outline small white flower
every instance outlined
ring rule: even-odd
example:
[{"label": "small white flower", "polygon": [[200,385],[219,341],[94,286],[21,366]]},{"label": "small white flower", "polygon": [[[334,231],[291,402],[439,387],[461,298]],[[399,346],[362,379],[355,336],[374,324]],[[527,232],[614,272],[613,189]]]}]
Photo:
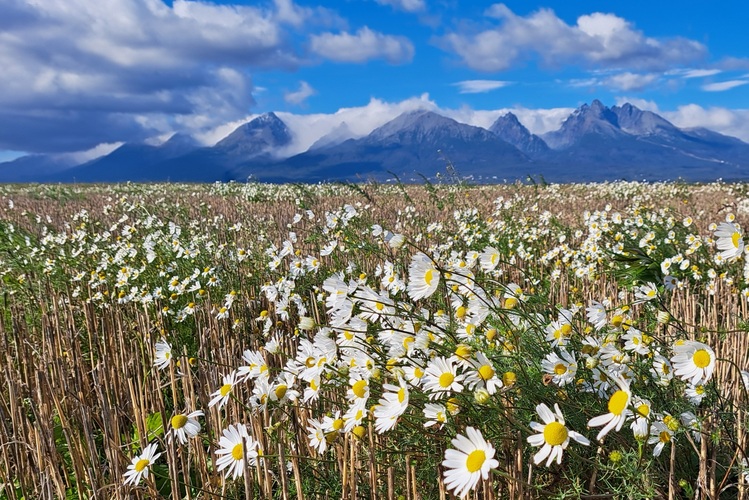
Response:
[{"label": "small white flower", "polygon": [[546,404],[542,403],[536,406],[536,412],[544,423],[531,422],[530,427],[538,433],[527,437],[527,442],[533,446],[543,446],[534,456],[533,461],[538,466],[545,458],[547,467],[556,459],[557,463],[561,464],[563,452],[567,447],[571,438],[581,444],[586,446],[590,444],[589,440],[577,432],[568,430],[565,424],[565,420],[557,403],[554,406],[555,414],[550,410]]}]

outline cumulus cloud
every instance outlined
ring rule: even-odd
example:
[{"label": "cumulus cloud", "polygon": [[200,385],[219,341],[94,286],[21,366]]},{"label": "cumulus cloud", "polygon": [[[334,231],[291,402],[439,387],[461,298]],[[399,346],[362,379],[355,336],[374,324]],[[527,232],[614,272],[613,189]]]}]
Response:
[{"label": "cumulus cloud", "polygon": [[403,10],[409,12],[418,12],[426,10],[426,5],[424,0],[374,0],[379,4],[384,5],[388,5],[396,9]]},{"label": "cumulus cloud", "polygon": [[312,52],[326,58],[337,62],[352,63],[359,63],[374,59],[384,59],[393,64],[401,64],[409,61],[413,58],[414,52],[413,44],[405,37],[401,36],[388,35],[372,30],[365,26],[353,34],[346,32],[335,33],[329,32],[311,36],[310,43],[310,48]]},{"label": "cumulus cloud", "polygon": [[666,111],[659,113],[680,128],[703,127],[744,140],[749,143],[749,109],[729,109],[722,107],[711,107],[705,108],[696,104],[689,104],[678,107],[676,111]]},{"label": "cumulus cloud", "polygon": [[306,81],[301,81],[299,89],[293,92],[285,92],[284,97],[285,101],[290,104],[297,105],[301,104],[314,94],[316,94],[316,90],[309,85]]},{"label": "cumulus cloud", "polygon": [[101,143],[142,140],[150,136],[180,129],[192,132],[244,117],[254,104],[251,72],[263,69],[294,69],[301,63],[297,50],[290,43],[286,26],[340,26],[344,23],[327,9],[299,7],[290,0],[278,0],[263,7],[232,5],[186,0],[174,0],[171,6],[160,0],[68,0],[64,2],[16,0],[4,3],[0,29],[0,67],[4,68],[0,88],[0,149],[46,152],[82,151]]},{"label": "cumulus cloud", "polygon": [[452,84],[459,88],[459,93],[463,94],[484,93],[504,87],[511,84],[512,82],[496,80],[466,80]]},{"label": "cumulus cloud", "polygon": [[711,83],[700,86],[702,90],[712,92],[719,92],[729,90],[739,86],[742,86],[749,83],[749,80],[730,80],[726,81]]},{"label": "cumulus cloud", "polygon": [[[514,113],[522,124],[526,126],[532,133],[538,134],[557,129],[573,110],[572,108],[532,109],[518,107],[487,110],[478,110],[467,107],[455,109],[440,107],[427,93],[400,101],[394,102],[373,98],[364,106],[342,108],[333,113],[298,114],[283,112],[276,113],[288,126],[294,137],[294,143],[285,150],[278,153],[282,156],[289,156],[306,151],[317,141],[332,132],[339,132],[343,123],[351,138],[358,138],[364,136],[405,112],[416,110],[426,110],[436,112],[462,123],[485,128],[489,128],[497,118],[509,112]],[[203,136],[204,143],[216,142],[229,133],[243,122],[237,122],[231,126],[218,130],[211,137]]]},{"label": "cumulus cloud", "polygon": [[442,47],[457,54],[467,66],[480,71],[499,71],[504,70],[525,59],[538,58],[546,65],[553,67],[565,63],[574,63],[589,67],[604,68],[664,70],[675,65],[698,61],[707,55],[706,48],[698,42],[679,37],[658,39],[646,36],[628,21],[613,14],[598,12],[578,17],[576,25],[569,25],[561,19],[550,9],[543,8],[526,16],[515,15],[505,4],[494,4],[485,13],[486,17],[497,21],[493,28],[478,32],[453,32],[439,39]]},{"label": "cumulus cloud", "polygon": [[650,85],[658,79],[659,75],[653,73],[643,74],[639,74],[628,72],[613,75],[605,79],[603,83],[608,87],[615,90],[628,91],[635,91],[642,90]]}]

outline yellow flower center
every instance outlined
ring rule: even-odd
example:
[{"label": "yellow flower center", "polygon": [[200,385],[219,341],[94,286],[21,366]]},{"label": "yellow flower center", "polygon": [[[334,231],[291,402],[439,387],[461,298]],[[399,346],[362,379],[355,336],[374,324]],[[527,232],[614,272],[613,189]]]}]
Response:
[{"label": "yellow flower center", "polygon": [[352,390],[356,397],[361,398],[365,397],[365,391],[367,384],[368,383],[364,380],[359,380],[352,385]]},{"label": "yellow flower center", "polygon": [[384,304],[377,302],[375,305],[375,306],[378,311],[382,311],[384,308]]},{"label": "yellow flower center", "polygon": [[737,232],[734,232],[731,237],[734,248],[738,249],[739,247],[739,243],[741,239],[741,234]]},{"label": "yellow flower center", "polygon": [[399,403],[403,403],[404,399],[405,401],[406,391],[404,387],[401,387],[398,391],[397,395]]},{"label": "yellow flower center", "polygon": [[434,270],[432,269],[428,269],[425,274],[424,277],[424,281],[426,282],[427,286],[431,286],[431,285],[433,278]]},{"label": "yellow flower center", "polygon": [[517,375],[513,372],[505,372],[503,375],[503,384],[507,386],[513,385],[517,380]]},{"label": "yellow flower center", "polygon": [[238,461],[244,458],[243,444],[241,443],[237,443],[232,449],[232,450],[231,454],[234,459]]},{"label": "yellow flower center", "polygon": [[517,304],[518,302],[517,298],[513,297],[509,297],[505,299],[505,305],[504,303],[505,308],[510,309],[514,308]]},{"label": "yellow flower center", "polygon": [[700,349],[695,351],[693,355],[693,361],[696,366],[701,369],[705,368],[710,364],[711,358],[710,354],[704,349]]},{"label": "yellow flower center", "polygon": [[486,459],[486,453],[482,450],[475,450],[469,454],[466,460],[466,467],[469,473],[473,473],[480,470],[484,463]]},{"label": "yellow flower center", "polygon": [[642,404],[637,407],[637,413],[642,416],[645,417],[649,416],[650,409],[649,405],[645,404]]},{"label": "yellow flower center", "polygon": [[343,420],[339,418],[340,419],[335,419],[332,424],[332,428],[337,431],[343,428],[344,424]]},{"label": "yellow flower center", "polygon": [[220,392],[220,394],[222,397],[226,397],[230,392],[232,388],[232,385],[230,384],[225,384],[221,387]]},{"label": "yellow flower center", "polygon": [[456,348],[455,352],[456,356],[457,356],[463,359],[468,359],[471,355],[471,347],[465,344],[459,344]]},{"label": "yellow flower center", "polygon": [[449,372],[447,372],[440,375],[439,380],[439,385],[444,388],[448,388],[453,383],[454,379],[455,378],[453,374]]},{"label": "yellow flower center", "polygon": [[545,425],[543,433],[544,439],[549,445],[554,446],[560,445],[566,441],[568,437],[568,431],[564,425],[555,421]]},{"label": "yellow flower center", "polygon": [[570,336],[570,335],[572,331],[572,327],[570,324],[566,323],[561,326],[561,333],[565,336]]},{"label": "yellow flower center", "polygon": [[136,472],[142,472],[150,463],[151,462],[147,459],[141,459],[136,462],[136,463],[134,468]]},{"label": "yellow flower center", "polygon": [[184,415],[180,414],[180,415],[173,416],[171,420],[171,424],[174,429],[179,429],[183,428],[186,424],[188,420],[188,418]]},{"label": "yellow flower center", "polygon": [[419,379],[423,376],[424,372],[421,368],[417,367],[414,370],[414,377]]},{"label": "yellow flower center", "polygon": [[670,442],[671,438],[671,437],[670,433],[666,431],[663,431],[659,433],[659,438],[660,442],[665,443],[666,443]]},{"label": "yellow flower center", "polygon": [[288,389],[286,385],[282,384],[281,384],[276,387],[274,391],[276,396],[278,399],[282,399],[285,395]]},{"label": "yellow flower center", "polygon": [[560,375],[564,375],[567,371],[567,367],[564,363],[559,363],[555,365],[554,370],[555,374]]},{"label": "yellow flower center", "polygon": [[615,415],[621,415],[626,408],[629,402],[629,396],[626,391],[621,390],[617,390],[610,398],[608,404],[608,408],[609,412]]},{"label": "yellow flower center", "polygon": [[467,311],[465,307],[463,306],[459,306],[456,311],[456,317],[459,319],[463,319],[465,316]]},{"label": "yellow flower center", "polygon": [[479,375],[481,379],[485,381],[490,379],[494,376],[495,372],[495,370],[489,365],[482,365],[478,370]]}]

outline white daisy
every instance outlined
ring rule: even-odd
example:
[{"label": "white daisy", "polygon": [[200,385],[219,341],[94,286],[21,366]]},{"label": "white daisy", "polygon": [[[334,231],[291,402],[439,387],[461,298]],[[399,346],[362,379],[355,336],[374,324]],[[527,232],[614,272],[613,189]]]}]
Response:
[{"label": "white daisy", "polygon": [[552,376],[552,380],[554,384],[561,387],[574,381],[577,370],[577,363],[574,355],[564,349],[560,349],[560,354],[553,352],[549,353],[542,361],[541,367],[544,372]]},{"label": "white daisy", "polygon": [[430,399],[434,399],[452,392],[460,393],[463,389],[461,382],[465,376],[457,374],[457,367],[453,364],[453,360],[442,357],[436,357],[430,361],[426,368],[422,381],[424,390],[429,394]]},{"label": "white daisy", "polygon": [[209,402],[209,407],[214,407],[217,403],[220,410],[226,403],[230,397],[234,386],[237,382],[236,371],[223,376],[223,384],[218,390],[211,394],[212,398]]},{"label": "white daisy", "polygon": [[321,454],[325,452],[327,446],[327,442],[322,422],[315,419],[309,419],[307,430],[309,431],[308,438],[312,448],[316,449],[317,453]]},{"label": "white daisy", "polygon": [[219,443],[220,448],[215,453],[220,456],[216,461],[216,470],[219,471],[226,469],[225,477],[228,478],[231,474],[234,480],[244,473],[245,461],[251,465],[255,465],[258,454],[257,450],[258,444],[249,434],[246,426],[242,424],[235,424],[223,430]]},{"label": "white daisy", "polygon": [[657,298],[658,292],[656,284],[652,282],[649,282],[644,285],[640,286],[635,289],[635,296],[636,302],[644,302],[652,300]]},{"label": "white daisy", "polygon": [[170,420],[171,429],[169,433],[169,439],[175,438],[181,444],[186,444],[189,438],[197,436],[201,429],[201,426],[197,418],[204,415],[203,411],[199,410],[186,414],[178,414],[172,417]]},{"label": "white daisy", "polygon": [[142,479],[147,479],[149,472],[149,468],[153,463],[162,453],[156,453],[157,447],[157,443],[152,443],[146,446],[140,455],[133,458],[128,468],[123,477],[125,486],[126,484],[137,485]]},{"label": "white daisy", "polygon": [[604,426],[595,439],[600,440],[610,431],[614,429],[618,432],[629,417],[633,415],[629,407],[632,395],[630,391],[629,384],[625,379],[618,377],[615,380],[619,389],[610,396],[607,407],[609,413],[592,418],[588,423],[588,427],[595,427]]},{"label": "white daisy", "polygon": [[666,444],[671,443],[673,436],[673,432],[667,425],[660,421],[655,421],[650,428],[650,436],[648,439],[648,444],[655,444],[653,452],[653,456],[659,456]]},{"label": "white daisy", "polygon": [[720,256],[726,260],[735,258],[741,256],[744,251],[744,242],[742,233],[736,225],[730,222],[722,222],[714,233],[717,238],[716,244],[717,248],[721,251]]},{"label": "white daisy", "polygon": [[441,465],[446,468],[445,475],[445,484],[448,490],[453,491],[458,497],[462,497],[475,487],[479,480],[488,478],[490,470],[498,467],[499,463],[494,457],[495,451],[491,444],[485,441],[480,432],[472,427],[467,427],[465,436],[459,434],[451,442],[456,449],[446,449],[445,458]]},{"label": "white daisy", "polygon": [[154,365],[157,369],[162,370],[167,369],[172,361],[172,357],[171,346],[163,336],[154,346]]},{"label": "white daisy", "polygon": [[593,300],[588,308],[586,308],[586,313],[588,321],[589,321],[597,331],[604,327],[607,323],[607,317],[606,310],[605,306],[601,303]]},{"label": "white daisy", "polygon": [[413,257],[409,266],[409,281],[407,286],[408,294],[412,299],[417,300],[431,296],[436,290],[440,281],[440,273],[435,266],[432,260],[426,255],[422,253],[417,253]]},{"label": "white daisy", "polygon": [[424,427],[438,426],[438,430],[442,428],[446,422],[448,413],[446,408],[443,404],[426,403],[423,410],[424,418],[425,420]]},{"label": "white daisy", "polygon": [[382,385],[385,391],[374,409],[375,425],[377,433],[382,433],[392,429],[395,425],[399,416],[403,414],[407,408],[409,403],[409,392],[405,380],[398,378],[399,385],[387,384]]},{"label": "white daisy", "polygon": [[674,355],[671,360],[674,370],[675,375],[692,384],[693,385],[704,384],[711,378],[715,365],[715,352],[707,345],[700,342],[688,340],[677,341],[673,348]]},{"label": "white daisy", "polygon": [[546,404],[542,403],[536,406],[536,412],[544,423],[531,422],[530,427],[539,434],[528,436],[527,442],[533,446],[543,446],[534,456],[533,461],[538,466],[545,458],[547,467],[556,459],[557,463],[561,464],[562,456],[563,452],[569,444],[570,438],[586,446],[590,444],[589,440],[577,432],[568,430],[565,424],[566,423],[557,403],[554,407],[556,414],[551,411]]}]

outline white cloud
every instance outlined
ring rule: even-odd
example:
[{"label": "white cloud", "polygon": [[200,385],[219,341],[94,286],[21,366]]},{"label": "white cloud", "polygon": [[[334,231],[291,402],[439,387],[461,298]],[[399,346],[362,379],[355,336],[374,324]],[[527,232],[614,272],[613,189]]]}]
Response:
[{"label": "white cloud", "polygon": [[658,75],[653,73],[643,74],[639,74],[628,72],[610,76],[603,81],[604,85],[615,90],[629,91],[634,90],[642,90],[650,85],[658,79]]},{"label": "white cloud", "polygon": [[631,104],[636,107],[642,110],[651,111],[655,113],[660,114],[658,104],[651,100],[646,100],[641,98],[621,96],[616,98],[616,104],[620,106],[627,103]]},{"label": "white cloud", "polygon": [[721,73],[722,71],[718,69],[692,69],[684,71],[681,75],[684,78],[700,78],[704,77],[711,76]]},{"label": "white cloud", "polygon": [[742,85],[749,83],[749,80],[728,80],[730,81],[725,81],[707,84],[701,86],[701,90],[712,92],[719,92],[729,90]]},{"label": "white cloud", "polygon": [[4,69],[0,83],[0,123],[14,123],[0,137],[0,149],[52,152],[85,150],[99,143],[142,140],[150,136],[180,129],[190,132],[207,130],[226,122],[243,118],[254,104],[251,72],[263,69],[292,69],[302,63],[286,27],[292,26],[295,32],[312,25],[334,27],[346,26],[342,20],[326,9],[301,7],[288,0],[277,0],[262,7],[210,3],[206,1],[174,0],[170,7],[161,0],[87,0],[45,1],[18,0],[4,3],[0,31],[0,66]]},{"label": "white cloud", "polygon": [[504,70],[523,60],[538,57],[545,64],[552,67],[567,63],[599,68],[640,69],[660,70],[701,59],[706,55],[706,48],[698,42],[682,38],[659,39],[648,37],[634,28],[630,22],[615,15],[597,12],[579,17],[575,26],[567,24],[550,9],[543,8],[524,17],[514,14],[505,4],[495,4],[486,11],[485,16],[498,20],[495,27],[477,33],[473,32],[450,33],[441,39],[441,45],[459,56],[465,64],[474,69],[484,71],[499,71]]},{"label": "white cloud", "polygon": [[459,87],[459,93],[463,94],[472,93],[484,93],[504,87],[511,84],[512,82],[496,80],[466,80],[452,84]]},{"label": "white cloud", "polygon": [[689,104],[678,107],[676,111],[666,112],[660,112],[662,116],[681,128],[700,127],[708,128],[717,132],[736,137],[749,143],[749,109],[730,109],[722,107],[712,107],[704,108],[696,104]]},{"label": "white cloud", "polygon": [[426,5],[424,0],[375,0],[378,4],[385,5],[390,5],[391,7],[409,12],[418,12],[422,11],[426,9]]},{"label": "white cloud", "polygon": [[291,92],[286,92],[284,96],[285,101],[290,104],[298,105],[303,103],[307,99],[313,95],[317,93],[315,89],[310,86],[306,81],[300,81],[300,87],[297,91]]},{"label": "white cloud", "polygon": [[103,143],[84,151],[69,153],[65,153],[57,156],[63,159],[70,160],[72,164],[80,164],[100,157],[110,153],[124,144],[123,142],[117,142],[113,143]]},{"label": "white cloud", "polygon": [[[295,139],[293,144],[279,155],[286,156],[304,152],[318,140],[339,127],[344,121],[354,138],[364,136],[405,112],[420,109],[436,112],[462,123],[480,127],[489,128],[497,118],[509,112],[514,113],[522,124],[526,126],[532,133],[539,134],[558,129],[562,122],[573,110],[572,108],[530,109],[519,107],[488,110],[476,110],[466,107],[457,109],[441,108],[426,93],[397,102],[389,102],[374,98],[369,101],[365,106],[342,108],[332,114],[298,114],[283,112],[276,113],[287,125],[292,132]],[[201,137],[205,143],[216,142],[253,117],[248,117],[245,121],[235,123],[218,131],[208,140],[207,136]]]},{"label": "white cloud", "polygon": [[329,32],[318,35],[311,35],[310,40],[310,48],[312,52],[332,61],[350,63],[359,63],[374,59],[382,58],[393,64],[399,64],[408,62],[413,58],[414,52],[413,44],[405,37],[389,35],[374,31],[365,26],[353,34],[342,32],[336,34]]}]

